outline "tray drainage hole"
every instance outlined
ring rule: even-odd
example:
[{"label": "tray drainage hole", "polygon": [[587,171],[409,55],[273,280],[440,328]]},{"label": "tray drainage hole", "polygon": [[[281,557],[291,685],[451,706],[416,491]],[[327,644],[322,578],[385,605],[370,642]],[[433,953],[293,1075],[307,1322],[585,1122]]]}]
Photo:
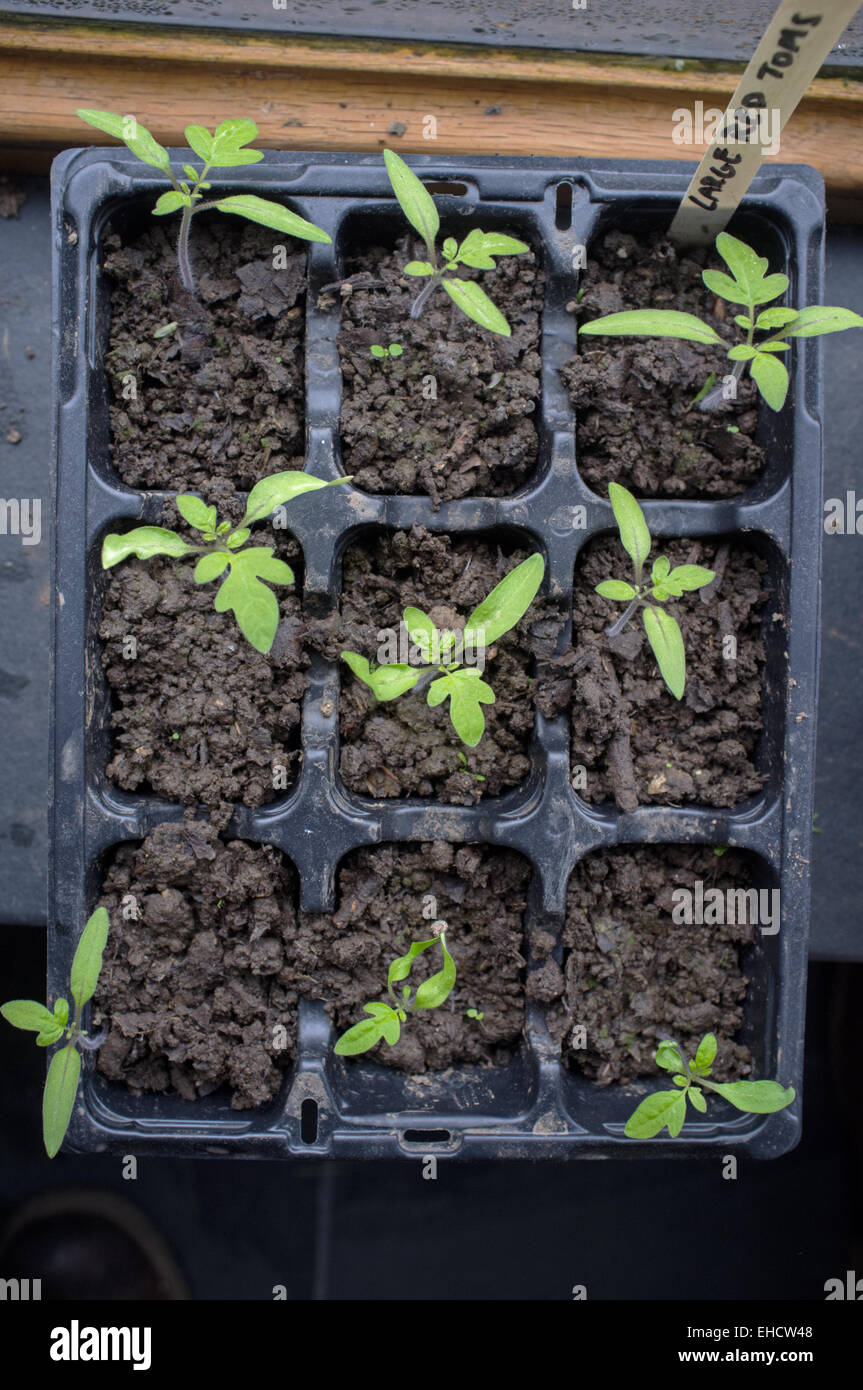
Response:
[{"label": "tray drainage hole", "polygon": [[430,1144],[448,1144],[451,1139],[451,1132],[445,1129],[410,1129],[403,1132],[402,1138],[404,1143],[428,1146]]},{"label": "tray drainage hole", "polygon": [[557,185],[556,190],[556,201],[555,224],[557,230],[562,231],[570,230],[572,219],[572,204],[573,192],[571,183],[564,182]]},{"label": "tray drainage hole", "polygon": [[316,1100],[310,1098],[303,1101],[301,1106],[300,1129],[302,1143],[314,1145],[318,1136],[318,1104]]},{"label": "tray drainage hole", "polygon": [[468,188],[467,184],[459,182],[441,181],[423,183],[425,187],[430,193],[460,197],[466,197],[468,193]]}]

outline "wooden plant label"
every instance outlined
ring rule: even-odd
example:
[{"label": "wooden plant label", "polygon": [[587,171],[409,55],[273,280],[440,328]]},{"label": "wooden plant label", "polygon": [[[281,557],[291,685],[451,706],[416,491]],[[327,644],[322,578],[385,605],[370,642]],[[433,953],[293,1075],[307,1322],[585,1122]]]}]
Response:
[{"label": "wooden plant label", "polygon": [[702,160],[673,219],[669,233],[671,239],[688,244],[712,243],[733,214],[768,151],[775,152],[779,135],[815,75],[859,7],[862,0],[782,0],[731,99],[720,128]]}]

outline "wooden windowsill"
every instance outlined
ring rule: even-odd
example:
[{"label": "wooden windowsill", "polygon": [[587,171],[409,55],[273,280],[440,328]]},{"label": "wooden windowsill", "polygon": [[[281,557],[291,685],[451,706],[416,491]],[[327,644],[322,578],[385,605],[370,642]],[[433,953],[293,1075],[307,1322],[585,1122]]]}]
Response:
[{"label": "wooden windowsill", "polygon": [[[673,111],[700,102],[721,110],[734,87],[739,66],[593,57],[548,51],[377,41],[317,39],[73,23],[8,21],[0,23],[0,164],[7,169],[43,171],[61,148],[100,141],[73,113],[81,105],[135,114],[164,144],[183,145],[183,127],[192,122],[211,126],[229,114],[249,116],[259,124],[261,147],[374,152],[388,145],[400,151],[527,155],[645,157],[694,161],[704,149],[673,142]],[[839,74],[815,79],[784,134],[778,160],[813,164],[826,179],[831,215],[860,221],[863,211],[863,81]],[[436,139],[423,138],[430,116],[436,120]]]}]

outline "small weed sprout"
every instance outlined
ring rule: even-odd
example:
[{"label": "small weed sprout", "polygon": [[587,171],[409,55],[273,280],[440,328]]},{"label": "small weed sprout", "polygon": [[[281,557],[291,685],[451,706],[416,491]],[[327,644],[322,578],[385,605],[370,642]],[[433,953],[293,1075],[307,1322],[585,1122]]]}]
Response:
[{"label": "small weed sprout", "polygon": [[376,344],[370,346],[370,354],[375,358],[379,360],[388,359],[396,359],[402,356],[404,351],[403,346],[397,343],[393,343],[386,347]]},{"label": "small weed sprout", "polygon": [[739,1111],[758,1114],[776,1113],[790,1105],[795,1098],[794,1087],[783,1088],[778,1082],[766,1080],[720,1083],[709,1080],[717,1050],[716,1037],[709,1032],[701,1040],[694,1059],[685,1064],[677,1044],[670,1040],[661,1042],[655,1056],[656,1064],[670,1074],[677,1089],[654,1092],[642,1101],[627,1121],[624,1131],[627,1137],[641,1139],[655,1137],[666,1126],[672,1139],[680,1133],[687,1113],[687,1099],[701,1113],[706,1113],[707,1103],[703,1092],[705,1088],[720,1095]]},{"label": "small weed sprout", "polygon": [[81,1027],[82,1011],[96,990],[102,966],[102,958],[110,926],[106,908],[99,908],[91,915],[84,928],[73,959],[70,975],[70,993],[75,1007],[71,1022],[69,1001],[61,997],[55,1001],[53,1010],[33,1000],[14,1000],[0,1006],[0,1014],[14,1027],[35,1032],[37,1046],[48,1047],[65,1039],[65,1045],[53,1055],[49,1066],[43,1094],[43,1142],[49,1158],[53,1158],[60,1149],[71,1119],[81,1072],[81,1049],[96,1050],[104,1040],[103,1036],[91,1039]]},{"label": "small weed sprout", "polygon": [[158,198],[152,213],[159,216],[182,210],[177,253],[182,284],[190,294],[195,294],[195,281],[189,253],[189,236],[192,217],[207,208],[234,214],[291,236],[306,240],[330,243],[332,239],[325,231],[297,215],[281,204],[246,193],[202,201],[204,192],[212,187],[206,176],[210,170],[258,163],[264,157],[263,152],[246,147],[258,134],[258,126],[250,119],[229,119],[220,123],[212,134],[203,125],[186,126],[185,136],[191,150],[204,163],[201,171],[188,162],[182,166],[186,179],[178,179],[171,167],[168,151],[157,142],[150,132],[133,118],[101,110],[79,109],[76,114],[86,123],[124,143],[140,161],[161,171],[173,186]]},{"label": "small weed sprout", "polygon": [[384,150],[384,156],[388,174],[396,197],[408,221],[425,242],[428,260],[410,262],[403,268],[406,275],[429,278],[411,307],[411,319],[417,318],[439,284],[466,315],[488,331],[504,336],[511,336],[511,329],[506,319],[476,282],[449,275],[459,264],[478,269],[495,269],[495,256],[526,253],[530,249],[525,243],[505,234],[484,232],[477,228],[471,230],[460,244],[452,237],[446,238],[441,246],[442,264],[438,257],[436,238],[440,229],[439,215],[432,196],[409,166],[393,150]]},{"label": "small weed sprout", "polygon": [[252,524],[269,516],[275,508],[304,493],[348,482],[348,478],[326,482],[296,469],[264,477],[249,493],[244,517],[235,529],[227,521],[219,523],[215,507],[208,506],[195,494],[181,494],[176,498],[178,510],[190,527],[201,533],[203,544],[191,544],[178,534],[166,528],[146,525],[123,534],[108,534],[103,541],[101,563],[106,570],[132,555],[144,560],[160,555],[179,557],[199,555],[193,576],[198,584],[209,582],[228,572],[215,597],[216,612],[233,611],[240,630],[253,647],[264,655],[271,650],[279,620],[278,599],[263,581],[276,584],[292,584],[295,576],[289,565],[273,556],[272,547],[245,546]]},{"label": "small weed sprout", "polygon": [[[747,363],[758,391],[772,411],[782,410],[789,387],[789,372],[777,354],[790,350],[788,339],[816,336],[863,326],[863,317],[843,307],[809,306],[801,310],[775,305],[756,314],[757,308],[784,295],[790,282],[784,273],[767,274],[768,262],[742,241],[723,231],[716,237],[716,248],[731,273],[710,269],[702,272],[703,283],[712,293],[733,304],[744,306],[746,313],[735,315],[735,323],[746,332],[745,341],[728,348],[728,358],[734,362],[733,378],[739,381]],[[589,322],[579,329],[580,336],[589,335],[668,337],[727,348],[727,344],[709,324],[686,312],[657,309],[640,309],[615,313]],[[713,410],[728,398],[723,384],[702,391],[693,402],[702,410]],[[763,336],[755,341],[756,332]]]},{"label": "small weed sprout", "polygon": [[463,633],[440,632],[422,610],[410,607],[404,610],[404,621],[411,643],[417,648],[422,665],[386,664],[372,669],[366,657],[345,650],[340,654],[355,675],[371,688],[379,702],[391,701],[434,676],[428,685],[427,702],[432,709],[448,699],[450,720],[458,736],[467,747],[475,747],[484,735],[485,721],[482,706],[496,702],[493,690],[481,677],[479,668],[454,659],[457,639],[461,639],[462,655],[482,653],[519,622],[530,606],[541,584],[544,572],[544,559],[537,553],[522,562],[503,579],[467,618]]},{"label": "small weed sprout", "polygon": [[645,631],[667,687],[676,699],[681,700],[685,689],[686,669],[685,649],[679,625],[663,605],[670,599],[703,587],[714,580],[714,572],[701,566],[687,565],[671,568],[668,558],[660,555],[653,565],[649,581],[644,579],[644,567],[651,548],[651,537],[640,505],[628,490],[613,482],[609,486],[609,494],[622,545],[632,559],[634,567],[634,584],[612,578],[596,585],[596,592],[606,599],[628,603],[624,613],[604,631],[609,638],[617,637],[640,607]]},{"label": "small weed sprout", "polygon": [[[407,953],[395,959],[389,966],[387,988],[392,1003],[370,1002],[363,1006],[364,1012],[370,1016],[349,1028],[337,1040],[334,1050],[337,1055],[350,1056],[368,1051],[382,1038],[391,1046],[399,1040],[401,1028],[409,1013],[439,1007],[449,997],[456,980],[456,966],[446,946],[447,923],[440,921],[433,924],[432,929],[435,934],[430,939],[412,943]],[[414,961],[419,955],[436,945],[440,946],[443,958],[443,968],[419,984],[413,997],[410,985],[403,985],[398,995],[393,987],[407,979]]]}]

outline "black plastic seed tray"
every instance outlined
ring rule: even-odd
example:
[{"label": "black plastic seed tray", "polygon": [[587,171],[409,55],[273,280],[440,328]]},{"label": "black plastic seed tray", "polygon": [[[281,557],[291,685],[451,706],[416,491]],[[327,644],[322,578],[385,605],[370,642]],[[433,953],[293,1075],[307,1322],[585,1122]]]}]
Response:
[{"label": "black plastic seed tray", "polygon": [[[650,532],[658,537],[741,534],[768,558],[774,610],[766,615],[765,735],[758,756],[764,792],[732,811],[648,806],[628,815],[586,805],[570,787],[567,719],[536,721],[531,773],[522,788],[469,809],[417,801],[364,801],[347,792],[338,776],[338,668],[316,659],[303,712],[301,775],[286,797],[257,812],[238,807],[231,833],[280,848],[298,870],[305,909],[332,910],[339,862],[351,849],[376,843],[441,839],[506,846],[525,855],[533,868],[525,928],[561,932],[568,878],[580,858],[601,847],[637,843],[725,844],[752,852],[756,886],[782,889],[782,924],[778,935],[757,935],[744,960],[749,985],[742,1038],[752,1050],[757,1072],[798,1088],[792,1108],[768,1117],[742,1115],[715,1101],[705,1119],[688,1119],[682,1137],[634,1143],[623,1136],[623,1125],[646,1086],[601,1088],[562,1065],[539,1008],[529,1003],[521,1052],[507,1066],[423,1075],[422,1083],[366,1059],[348,1064],[332,1054],[333,1032],[320,1005],[301,1004],[298,1055],[276,1100],[255,1111],[235,1113],[219,1095],[190,1104],[172,1096],[137,1097],[100,1079],[89,1056],[68,1143],[77,1150],[282,1157],[383,1157],[437,1153],[459,1158],[560,1157],[742,1151],[769,1158],[792,1148],[799,1134],[809,902],[809,857],[818,645],[821,463],[820,339],[795,345],[789,407],[764,422],[769,465],[760,481],[738,500],[645,503]],[[67,151],[55,161],[52,175],[56,434],[52,856],[49,905],[49,991],[62,993],[79,930],[98,899],[105,859],[120,842],[142,839],[159,821],[181,819],[182,807],[123,793],[107,782],[110,701],[99,660],[100,542],[106,530],[159,519],[165,494],[131,492],[111,473],[104,357],[110,307],[97,249],[106,222],[120,211],[145,219],[160,181],[124,150]],[[596,535],[614,531],[610,505],[587,487],[578,474],[576,421],[556,373],[574,351],[573,250],[614,224],[639,234],[668,222],[687,185],[690,169],[675,163],[413,156],[410,163],[436,187],[444,224],[504,228],[528,241],[541,258],[546,277],[539,462],[531,484],[511,498],[450,501],[435,511],[427,498],[366,495],[350,485],[329,493],[323,508],[313,494],[291,504],[291,529],[304,550],[304,602],[321,608],[338,593],[344,547],[367,528],[424,526],[442,532],[518,531],[546,554],[548,592],[568,599],[578,550]],[[253,169],[225,171],[224,186],[276,197],[331,233],[334,245],[310,245],[306,353],[307,470],[325,478],[339,477],[339,308],[318,309],[318,291],[342,276],[344,249],[362,226],[367,244],[404,228],[380,157],[273,152]],[[821,301],[824,186],[808,167],[774,165],[759,174],[731,227],[788,271],[795,306]],[[574,507],[584,504],[588,526],[574,530]]]}]

